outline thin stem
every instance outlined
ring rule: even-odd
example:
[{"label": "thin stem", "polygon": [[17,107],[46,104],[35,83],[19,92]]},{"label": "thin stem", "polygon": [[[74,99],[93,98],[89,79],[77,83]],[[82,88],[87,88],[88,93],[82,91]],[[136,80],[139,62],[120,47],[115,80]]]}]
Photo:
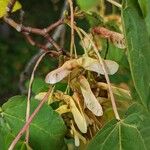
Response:
[{"label": "thin stem", "polygon": [[117,2],[113,0],[105,0],[107,1],[119,8],[121,9],[122,7],[122,5]]},{"label": "thin stem", "polygon": [[107,38],[106,41],[106,49],[104,59],[108,58],[107,57],[107,56],[109,49],[109,42]]},{"label": "thin stem", "polygon": [[[88,55],[86,50],[85,43],[83,39],[83,37],[79,29],[75,26],[74,27],[74,28],[78,35],[81,40],[81,44],[82,43],[85,55]],[[70,24],[68,23],[67,24],[70,28]]]},{"label": "thin stem", "polygon": [[48,104],[49,106],[52,102],[52,96],[54,92],[55,88],[55,85],[54,85],[51,90],[51,92],[48,98]]},{"label": "thin stem", "polygon": [[70,8],[71,14],[71,38],[70,51],[70,56],[72,57],[74,45],[74,18],[73,5],[72,0],[68,0]]},{"label": "thin stem", "polygon": [[108,84],[108,87],[110,95],[112,106],[115,116],[116,119],[119,120],[120,120],[120,118],[119,114],[117,110],[117,106],[116,105],[114,96],[112,90],[109,78],[106,70],[105,65],[99,53],[98,54],[98,50],[94,43],[85,31],[80,28],[78,29],[88,38],[92,45],[96,54],[97,55],[101,65],[102,65],[102,69],[103,69],[106,80]]},{"label": "thin stem", "polygon": [[105,4],[104,0],[101,0],[100,3],[100,14],[103,18],[105,16],[105,12],[106,8],[105,9]]},{"label": "thin stem", "polygon": [[74,27],[78,35],[81,40],[81,44],[82,43],[85,55],[88,56],[88,55],[85,44],[83,37],[79,29],[75,26],[76,27]]},{"label": "thin stem", "polygon": [[74,50],[75,58],[77,59],[78,58],[77,51],[75,43],[74,44]]},{"label": "thin stem", "polygon": [[[46,54],[47,53],[45,53],[41,55],[37,61],[33,69],[30,80],[29,85],[28,92],[27,101],[26,116],[26,123],[28,121],[30,114],[30,105],[31,91],[32,85],[34,78],[35,72],[37,68],[39,65],[39,64],[43,58]],[[26,132],[26,136],[25,138],[27,145],[29,141],[29,128]]]},{"label": "thin stem", "polygon": [[19,132],[9,147],[8,150],[13,150],[15,146],[22,136],[23,134],[28,128],[30,124],[34,118],[35,116],[39,111],[42,107],[43,105],[47,100],[49,95],[50,95],[51,91],[51,89],[49,89],[49,90],[42,100],[34,111],[31,115],[28,120],[23,127]]}]

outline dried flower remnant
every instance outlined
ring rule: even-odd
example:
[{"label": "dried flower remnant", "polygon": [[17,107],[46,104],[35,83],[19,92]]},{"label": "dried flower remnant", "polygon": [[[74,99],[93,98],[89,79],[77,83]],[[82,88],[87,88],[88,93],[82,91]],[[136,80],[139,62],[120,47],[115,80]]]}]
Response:
[{"label": "dried flower remnant", "polygon": [[110,30],[103,27],[95,27],[93,30],[93,32],[100,35],[104,38],[108,39],[117,47],[121,49],[125,49],[126,47],[124,35]]},{"label": "dried flower remnant", "polygon": [[83,95],[84,99],[84,101],[87,107],[94,115],[98,116],[102,116],[103,114],[102,106],[100,104],[91,90],[90,86],[87,80],[84,76],[80,76],[79,79],[81,91]]}]

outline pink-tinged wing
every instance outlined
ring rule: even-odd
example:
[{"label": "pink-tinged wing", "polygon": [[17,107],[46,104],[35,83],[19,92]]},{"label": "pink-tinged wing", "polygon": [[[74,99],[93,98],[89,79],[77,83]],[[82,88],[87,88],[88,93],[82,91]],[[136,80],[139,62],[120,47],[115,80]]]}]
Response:
[{"label": "pink-tinged wing", "polygon": [[61,67],[57,69],[52,71],[49,73],[47,75],[45,79],[45,82],[50,84],[54,84],[60,81],[69,75],[71,71],[63,67]]}]

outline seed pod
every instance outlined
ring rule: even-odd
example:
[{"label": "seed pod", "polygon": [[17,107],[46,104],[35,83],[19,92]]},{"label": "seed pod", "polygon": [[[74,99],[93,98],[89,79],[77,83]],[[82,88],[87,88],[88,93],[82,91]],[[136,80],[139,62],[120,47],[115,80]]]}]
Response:
[{"label": "seed pod", "polygon": [[85,118],[80,112],[76,106],[75,103],[71,97],[70,102],[70,108],[74,118],[74,120],[77,125],[79,129],[82,133],[86,133],[87,131],[87,126]]},{"label": "seed pod", "polygon": [[78,65],[76,61],[76,59],[74,59],[72,60],[67,61],[59,68],[54,70],[47,74],[46,79],[45,77],[45,82],[50,84],[54,84],[60,81],[69,75],[73,69],[77,67]]},{"label": "seed pod", "polygon": [[48,73],[45,79],[45,82],[50,84],[54,84],[60,81],[69,75],[71,71],[67,69],[62,66],[62,67],[59,68],[55,70],[50,72],[51,73]]},{"label": "seed pod", "polygon": [[[80,65],[81,66],[85,69],[91,71],[98,72],[96,73],[100,74],[104,75],[104,70],[103,72],[102,66],[98,60],[96,59],[91,58],[86,56],[87,57],[82,57],[77,60]],[[112,75],[116,73],[119,67],[119,66],[115,61],[107,60],[103,60],[107,74]]]},{"label": "seed pod", "polygon": [[87,80],[84,76],[80,76],[79,80],[80,84],[81,91],[83,95],[84,99],[84,101],[88,109],[92,112],[93,112],[93,114],[97,116],[101,116],[103,115],[103,111],[102,108],[100,104],[91,90],[90,86]]}]

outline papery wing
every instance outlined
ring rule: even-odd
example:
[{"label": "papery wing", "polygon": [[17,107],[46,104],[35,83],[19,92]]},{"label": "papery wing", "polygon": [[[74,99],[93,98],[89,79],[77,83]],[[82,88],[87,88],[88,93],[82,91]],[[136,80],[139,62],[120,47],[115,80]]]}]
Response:
[{"label": "papery wing", "polygon": [[100,104],[91,90],[90,86],[87,80],[84,76],[80,76],[80,79],[79,77],[81,91],[84,98],[84,101],[88,109],[94,113],[92,114],[95,114],[97,116],[101,116],[103,115],[103,111],[101,106]]},{"label": "papery wing", "polygon": [[67,68],[61,67],[57,69],[52,71],[49,73],[47,75],[45,79],[45,82],[50,84],[54,84],[60,81],[66,77],[68,76],[71,71],[66,69]]},{"label": "papery wing", "polygon": [[94,115],[98,116],[102,116],[103,115],[103,111],[101,106],[96,98],[93,93],[85,90],[81,88],[82,93],[84,98],[84,101],[88,109],[92,112],[93,112]]},{"label": "papery wing", "polygon": [[[88,57],[83,57],[82,60],[82,65],[81,63],[81,59],[80,62],[81,66],[85,69],[91,71],[97,72],[99,74],[103,74],[104,76],[104,70],[103,72],[102,66],[99,61],[99,60]],[[107,74],[108,74],[112,75],[116,73],[119,67],[119,66],[115,61],[107,60],[103,60]]]},{"label": "papery wing", "polygon": [[86,133],[87,131],[87,126],[86,121],[84,116],[82,116],[82,115],[76,106],[74,101],[71,99],[70,102],[70,108],[74,118],[74,120],[79,129],[82,133]]}]

